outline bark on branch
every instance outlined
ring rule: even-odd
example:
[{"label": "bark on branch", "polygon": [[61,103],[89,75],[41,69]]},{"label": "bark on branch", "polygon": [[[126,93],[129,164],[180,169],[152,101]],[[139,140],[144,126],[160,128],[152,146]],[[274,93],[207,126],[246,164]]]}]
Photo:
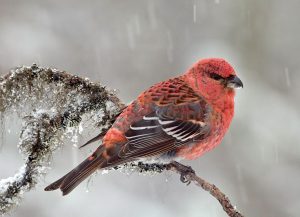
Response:
[{"label": "bark on branch", "polygon": [[[51,155],[62,143],[66,136],[67,132],[83,123],[92,120],[93,127],[104,130],[110,127],[115,117],[124,106],[124,105],[114,93],[108,90],[100,84],[91,82],[87,79],[72,75],[64,71],[60,71],[56,69],[38,67],[35,63],[30,67],[21,67],[14,69],[8,74],[0,78],[0,123],[2,123],[4,118],[12,111],[18,114],[23,120],[23,125],[20,136],[19,144],[19,148],[23,156],[25,163],[13,177],[0,180],[0,215],[6,214],[13,208],[19,204],[24,192],[32,190],[39,180],[45,173],[45,167],[48,166]],[[229,216],[240,217],[243,216],[235,210],[226,196],[215,186],[208,183],[199,177],[191,170],[187,170],[186,167],[176,162],[167,165],[164,169],[171,170],[181,174],[181,179],[194,182],[215,197],[220,203]]]},{"label": "bark on branch", "polygon": [[172,162],[166,166],[166,169],[169,170],[176,172],[180,174],[180,178],[182,182],[189,184],[193,182],[198,186],[199,186],[210,193],[213,197],[217,199],[223,208],[224,211],[231,217],[243,217],[243,215],[236,210],[236,209],[231,203],[229,199],[219,188],[212,184],[211,184],[195,174],[194,170],[190,167],[188,167],[177,162]]}]

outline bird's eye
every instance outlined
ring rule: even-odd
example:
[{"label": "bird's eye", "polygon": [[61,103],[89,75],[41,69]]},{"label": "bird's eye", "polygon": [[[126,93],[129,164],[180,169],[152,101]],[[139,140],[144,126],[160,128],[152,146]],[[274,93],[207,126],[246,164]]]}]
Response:
[{"label": "bird's eye", "polygon": [[222,80],[223,78],[223,77],[215,73],[211,73],[209,74],[210,78],[211,78],[215,80]]}]

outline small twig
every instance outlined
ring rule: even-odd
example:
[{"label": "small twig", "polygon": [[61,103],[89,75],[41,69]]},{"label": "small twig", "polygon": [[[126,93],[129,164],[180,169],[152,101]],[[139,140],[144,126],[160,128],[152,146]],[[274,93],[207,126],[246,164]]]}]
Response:
[{"label": "small twig", "polygon": [[179,163],[174,161],[173,163],[167,164],[166,169],[169,170],[179,173],[181,177],[181,181],[185,182],[183,183],[188,183],[193,182],[198,186],[202,187],[205,191],[208,191],[211,195],[217,199],[223,208],[226,213],[231,217],[243,217],[243,215],[236,210],[236,209],[231,203],[229,199],[225,194],[221,192],[219,188],[212,184],[211,184],[198,176],[197,176],[192,168]]}]

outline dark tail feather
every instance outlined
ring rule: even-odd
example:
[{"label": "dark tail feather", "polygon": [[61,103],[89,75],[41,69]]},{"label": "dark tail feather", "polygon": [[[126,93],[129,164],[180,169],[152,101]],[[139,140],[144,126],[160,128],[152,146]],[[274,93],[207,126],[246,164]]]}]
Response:
[{"label": "dark tail feather", "polygon": [[109,129],[103,129],[103,131],[99,134],[85,143],[85,144],[82,145],[78,148],[80,149],[88,145],[89,144],[102,139],[105,135],[108,130]]},{"label": "dark tail feather", "polygon": [[72,171],[70,172],[61,178],[51,184],[44,189],[46,191],[52,191],[58,189],[61,185],[64,180]]},{"label": "dark tail feather", "polygon": [[84,180],[99,168],[103,167],[106,161],[106,159],[102,157],[102,153],[104,148],[105,147],[101,146],[88,158],[85,160],[79,165],[67,174],[58,180],[51,184],[45,188],[45,191],[50,191],[55,190],[59,188],[63,192],[63,196],[69,193],[76,187]]}]

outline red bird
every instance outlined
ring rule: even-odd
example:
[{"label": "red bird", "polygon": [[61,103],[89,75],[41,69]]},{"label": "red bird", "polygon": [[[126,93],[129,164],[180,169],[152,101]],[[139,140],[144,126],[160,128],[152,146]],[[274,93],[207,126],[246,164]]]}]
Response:
[{"label": "red bird", "polygon": [[230,124],[234,114],[234,102],[235,88],[243,87],[243,83],[237,76],[232,66],[222,58],[207,58],[199,61],[183,75],[159,83],[154,85],[138,96],[138,98],[125,108],[115,121],[104,137],[101,145],[97,148],[95,152],[74,169],[60,179],[45,188],[46,192],[60,188],[65,196],[86,178],[98,169],[109,168],[132,161],[147,162],[168,162],[181,159],[193,159],[198,157],[215,147],[221,142]]}]

